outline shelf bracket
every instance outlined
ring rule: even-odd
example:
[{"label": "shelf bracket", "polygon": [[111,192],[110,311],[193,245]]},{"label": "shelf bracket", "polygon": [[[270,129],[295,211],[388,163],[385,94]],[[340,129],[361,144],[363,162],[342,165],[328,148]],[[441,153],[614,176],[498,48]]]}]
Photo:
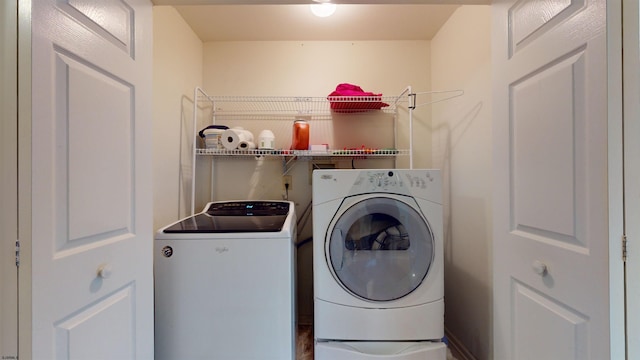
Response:
[{"label": "shelf bracket", "polygon": [[294,156],[288,157],[290,158],[284,157],[282,159],[282,175],[286,175],[290,170],[291,168],[289,165],[294,161],[296,157]]}]

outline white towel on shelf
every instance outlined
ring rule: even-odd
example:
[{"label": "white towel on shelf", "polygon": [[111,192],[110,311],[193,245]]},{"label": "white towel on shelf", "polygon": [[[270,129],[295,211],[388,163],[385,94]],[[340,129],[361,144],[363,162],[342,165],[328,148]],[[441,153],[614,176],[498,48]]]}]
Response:
[{"label": "white towel on shelf", "polygon": [[253,135],[250,131],[239,128],[233,128],[226,130],[222,133],[221,138],[223,146],[228,150],[234,150],[239,148],[241,144],[244,144],[242,149],[246,149],[255,148],[255,143],[252,148],[248,146],[254,141]]}]

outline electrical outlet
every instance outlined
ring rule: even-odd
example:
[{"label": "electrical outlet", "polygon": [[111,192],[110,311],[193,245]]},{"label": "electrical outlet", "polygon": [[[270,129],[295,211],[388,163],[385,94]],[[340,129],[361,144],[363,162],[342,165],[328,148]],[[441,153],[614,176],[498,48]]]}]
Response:
[{"label": "electrical outlet", "polygon": [[[283,175],[282,178],[282,190],[286,190],[291,191],[292,189],[292,176],[290,175]],[[287,187],[287,183],[288,185],[288,190]]]}]

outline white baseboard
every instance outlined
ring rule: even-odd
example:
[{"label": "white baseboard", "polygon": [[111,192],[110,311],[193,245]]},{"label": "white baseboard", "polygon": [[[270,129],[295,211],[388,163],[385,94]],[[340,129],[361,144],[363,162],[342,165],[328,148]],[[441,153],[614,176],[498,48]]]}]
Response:
[{"label": "white baseboard", "polygon": [[454,356],[455,356],[457,360],[477,360],[466,347],[462,344],[458,338],[454,335],[445,327],[445,335],[448,340],[449,348]]}]

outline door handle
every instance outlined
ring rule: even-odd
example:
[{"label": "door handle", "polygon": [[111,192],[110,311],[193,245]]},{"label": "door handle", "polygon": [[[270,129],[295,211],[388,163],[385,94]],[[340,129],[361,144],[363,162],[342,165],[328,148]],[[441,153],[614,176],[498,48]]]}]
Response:
[{"label": "door handle", "polygon": [[[329,248],[328,253],[329,254],[335,270],[338,271],[342,270],[344,263],[344,248],[345,246],[344,241],[344,237],[340,228],[339,228],[332,231],[331,242],[332,244],[336,244]],[[339,263],[334,262],[333,257],[339,258]],[[335,253],[331,252],[332,249],[336,249]]]},{"label": "door handle", "polygon": [[111,277],[112,273],[112,269],[111,265],[107,264],[102,264],[97,270],[97,274],[100,278],[107,279]]},{"label": "door handle", "polygon": [[532,268],[538,275],[545,276],[548,271],[547,265],[542,262],[538,260],[535,260],[532,264]]}]

